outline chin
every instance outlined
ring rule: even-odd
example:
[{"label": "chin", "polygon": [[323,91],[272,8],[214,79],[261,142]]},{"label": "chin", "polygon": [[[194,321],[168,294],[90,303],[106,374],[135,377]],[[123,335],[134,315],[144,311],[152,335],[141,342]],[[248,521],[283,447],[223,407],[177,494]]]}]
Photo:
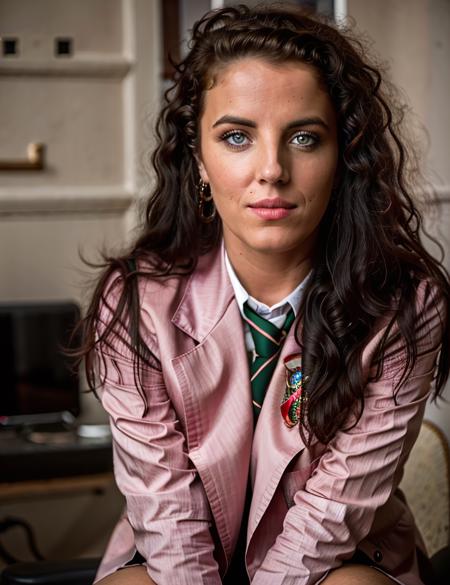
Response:
[{"label": "chin", "polygon": [[263,241],[249,243],[249,247],[256,252],[264,253],[269,254],[275,254],[286,253],[290,251],[294,253],[294,252],[297,247],[291,243],[280,241],[275,241],[266,239]]}]

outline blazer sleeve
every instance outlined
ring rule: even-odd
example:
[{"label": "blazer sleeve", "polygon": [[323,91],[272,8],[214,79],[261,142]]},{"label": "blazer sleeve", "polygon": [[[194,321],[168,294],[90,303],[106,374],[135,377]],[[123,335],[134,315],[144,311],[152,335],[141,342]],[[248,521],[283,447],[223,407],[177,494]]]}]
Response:
[{"label": "blazer sleeve", "polygon": [[[113,440],[114,469],[117,485],[125,497],[128,519],[133,529],[136,548],[146,561],[149,575],[159,585],[217,585],[221,583],[217,563],[213,556],[214,546],[210,532],[211,513],[202,484],[187,455],[184,435],[180,430],[175,411],[169,399],[161,369],[157,362],[151,366],[142,364],[140,368],[141,386],[139,390],[133,369],[133,360],[131,352],[125,341],[126,327],[120,333],[113,336],[108,344],[103,343],[98,358],[102,404],[109,414]],[[99,333],[103,331],[111,316],[110,302],[101,308]],[[144,404],[142,393],[147,398],[147,410]]]},{"label": "blazer sleeve", "polygon": [[422,291],[418,296],[423,300],[418,308],[419,317],[416,332],[419,347],[418,355],[411,373],[396,392],[396,385],[400,378],[405,361],[405,351],[400,348],[384,362],[382,377],[377,381],[367,383],[364,410],[359,422],[350,430],[338,432],[321,457],[317,466],[304,488],[296,492],[293,505],[286,514],[282,530],[253,577],[252,585],[311,585],[320,581],[328,571],[341,565],[343,559],[350,558],[357,546],[370,532],[376,510],[386,502],[401,477],[401,468],[418,434],[435,369],[436,359],[441,345],[442,327],[445,311],[431,293],[424,305]]}]

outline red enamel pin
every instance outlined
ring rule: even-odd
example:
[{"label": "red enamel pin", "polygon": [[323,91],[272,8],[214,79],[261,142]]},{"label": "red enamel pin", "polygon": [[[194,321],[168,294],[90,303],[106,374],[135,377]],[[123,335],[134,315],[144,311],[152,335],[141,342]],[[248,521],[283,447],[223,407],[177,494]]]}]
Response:
[{"label": "red enamel pin", "polygon": [[302,404],[306,401],[307,398],[304,393],[304,383],[308,379],[303,377],[301,354],[291,354],[284,359],[286,382],[286,386],[282,402],[280,408],[283,419],[285,423],[288,427],[294,427],[300,420]]}]

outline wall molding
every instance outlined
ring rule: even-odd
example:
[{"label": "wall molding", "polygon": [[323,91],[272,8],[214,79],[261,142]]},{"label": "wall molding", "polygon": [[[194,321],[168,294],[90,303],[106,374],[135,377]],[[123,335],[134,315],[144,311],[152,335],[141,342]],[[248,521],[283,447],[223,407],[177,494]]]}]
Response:
[{"label": "wall molding", "polygon": [[0,60],[0,76],[10,76],[17,77],[24,76],[47,77],[96,77],[118,79],[123,79],[129,72],[133,68],[134,64],[132,60],[120,54],[94,53],[88,53],[86,54],[73,57],[61,58],[49,60],[23,60],[11,58],[11,60],[5,59]]},{"label": "wall molding", "polygon": [[431,192],[435,199],[436,200],[431,202],[436,204],[443,203],[450,203],[450,185],[438,185],[440,186],[435,185],[431,187]]},{"label": "wall molding", "polygon": [[0,217],[21,216],[59,215],[83,214],[90,213],[112,215],[122,215],[136,199],[136,193],[122,186],[66,186],[46,188],[45,187],[25,188],[0,188]]}]

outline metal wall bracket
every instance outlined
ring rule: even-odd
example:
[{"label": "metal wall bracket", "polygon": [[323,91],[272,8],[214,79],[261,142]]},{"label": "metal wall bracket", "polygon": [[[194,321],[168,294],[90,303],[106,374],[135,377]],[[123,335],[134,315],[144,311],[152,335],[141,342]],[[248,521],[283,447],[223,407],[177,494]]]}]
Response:
[{"label": "metal wall bracket", "polygon": [[41,143],[29,143],[27,147],[27,159],[23,160],[0,160],[0,171],[39,171],[44,169],[45,163],[45,145]]}]

